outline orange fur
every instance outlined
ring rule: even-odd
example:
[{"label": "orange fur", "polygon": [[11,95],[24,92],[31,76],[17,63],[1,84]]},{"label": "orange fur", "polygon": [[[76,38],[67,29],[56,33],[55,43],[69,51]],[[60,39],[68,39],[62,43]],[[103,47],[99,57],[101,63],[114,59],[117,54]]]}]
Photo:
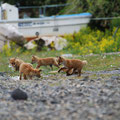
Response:
[{"label": "orange fur", "polygon": [[78,72],[78,76],[81,76],[81,71],[84,65],[87,64],[87,61],[82,61],[78,59],[66,59],[62,57],[58,57],[58,62],[59,64],[63,64],[65,66],[58,71],[59,72],[65,68],[69,69],[66,71],[67,75],[71,75],[69,73],[73,68],[73,72],[76,71]]},{"label": "orange fur", "polygon": [[9,60],[9,64],[11,64],[14,68],[15,63],[15,59],[17,58],[10,58]]},{"label": "orange fur", "polygon": [[40,58],[36,56],[32,56],[32,62],[30,63],[34,64],[32,63],[37,63],[38,64],[36,68],[38,69],[40,66],[45,66],[50,65],[52,68],[52,64],[53,65],[59,68],[58,61],[57,63],[57,58],[50,57],[46,58]]},{"label": "orange fur", "polygon": [[20,64],[24,62],[23,60],[16,58],[10,58],[9,63],[14,67],[15,71],[19,71]]},{"label": "orange fur", "polygon": [[20,71],[19,69],[20,77],[20,81],[22,78],[22,73],[25,80],[26,79],[28,78],[26,77],[30,77],[31,80],[33,76],[41,77],[40,72],[42,71],[38,69],[34,69],[32,66],[31,67],[29,63],[22,63],[20,66]]},{"label": "orange fur", "polygon": [[[20,66],[23,62],[24,64],[24,61],[18,58],[10,58],[9,63],[14,67],[15,71],[19,71]],[[30,67],[31,66],[33,65],[29,63]]]},{"label": "orange fur", "polygon": [[[74,68],[72,68],[70,71],[68,68],[65,67],[63,67],[58,70],[58,72],[62,71],[67,73],[67,71],[68,71],[68,75],[72,75],[72,74],[78,74],[78,72],[76,70],[74,70]],[[69,71],[68,70],[69,70]]]}]

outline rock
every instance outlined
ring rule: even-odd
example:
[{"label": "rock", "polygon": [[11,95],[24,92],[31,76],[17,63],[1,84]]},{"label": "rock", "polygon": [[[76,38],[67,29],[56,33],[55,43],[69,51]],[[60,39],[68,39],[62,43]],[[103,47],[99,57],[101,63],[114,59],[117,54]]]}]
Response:
[{"label": "rock", "polygon": [[89,78],[89,76],[85,76],[82,80],[83,81],[87,81]]},{"label": "rock", "polygon": [[40,85],[37,84],[33,87],[38,87]]},{"label": "rock", "polygon": [[40,97],[40,100],[38,100],[44,103],[48,102],[47,101],[47,98],[43,97]]},{"label": "rock", "polygon": [[85,95],[81,92],[77,92],[76,95],[78,96],[82,96]]},{"label": "rock", "polygon": [[37,45],[34,44],[33,41],[31,41],[27,43],[23,46],[29,50],[35,48]]},{"label": "rock", "polygon": [[120,80],[120,76],[112,76],[111,79],[116,80],[114,79],[119,80]]},{"label": "rock", "polygon": [[15,25],[7,24],[1,24],[0,27],[0,39],[2,35],[2,40],[3,38],[4,42],[9,40],[15,42],[17,45],[22,46],[24,45],[25,39],[22,33],[20,33],[16,27],[13,26]]},{"label": "rock", "polygon": [[15,100],[27,100],[28,96],[26,95],[28,94],[18,88],[16,89],[12,92],[11,97]]},{"label": "rock", "polygon": [[62,50],[65,46],[66,48],[67,42],[67,40],[63,38],[58,36],[53,36],[47,37],[43,36],[45,37],[40,37],[36,38],[33,40],[27,43],[25,46],[27,49],[34,49],[32,48],[36,47],[38,51],[43,50],[41,49],[45,46],[49,48],[51,51],[53,49],[58,50]]},{"label": "rock", "polygon": [[58,104],[59,102],[59,101],[55,99],[50,101],[52,105],[53,104]]},{"label": "rock", "polygon": [[0,72],[0,76],[5,76],[7,74],[4,72]]}]

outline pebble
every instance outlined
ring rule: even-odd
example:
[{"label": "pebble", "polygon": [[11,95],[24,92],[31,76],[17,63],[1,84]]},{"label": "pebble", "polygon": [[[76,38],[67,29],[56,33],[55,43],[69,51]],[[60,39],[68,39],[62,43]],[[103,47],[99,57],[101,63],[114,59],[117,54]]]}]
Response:
[{"label": "pebble", "polygon": [[15,100],[27,100],[28,96],[27,93],[18,88],[16,89],[12,92],[11,97]]}]

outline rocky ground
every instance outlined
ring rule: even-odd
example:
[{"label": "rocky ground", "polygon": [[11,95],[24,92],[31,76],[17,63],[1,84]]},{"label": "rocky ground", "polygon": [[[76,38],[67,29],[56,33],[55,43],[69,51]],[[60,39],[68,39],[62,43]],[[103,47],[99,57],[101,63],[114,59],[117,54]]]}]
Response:
[{"label": "rocky ground", "polygon": [[[81,77],[78,77],[74,75],[70,76],[65,76],[65,74],[55,74],[43,75],[43,77],[39,79],[35,78],[34,80],[18,80],[18,78],[12,77],[9,76],[4,74],[0,74],[0,120],[120,120],[120,74],[119,76],[120,70],[118,70],[113,72],[108,71],[92,72],[89,71],[84,73],[83,73]],[[15,100],[11,97],[11,93],[15,88],[19,88],[28,94],[28,98],[26,101],[20,100]]]}]

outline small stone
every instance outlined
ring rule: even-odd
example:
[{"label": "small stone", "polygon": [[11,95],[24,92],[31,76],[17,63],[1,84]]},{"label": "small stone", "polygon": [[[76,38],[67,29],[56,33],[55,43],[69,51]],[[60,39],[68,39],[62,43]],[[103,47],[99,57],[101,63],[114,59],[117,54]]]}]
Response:
[{"label": "small stone", "polygon": [[47,102],[47,98],[43,97],[41,97],[40,100],[41,102],[46,103]]},{"label": "small stone", "polygon": [[81,87],[80,84],[77,84],[76,87],[79,88]]},{"label": "small stone", "polygon": [[76,95],[78,96],[82,96],[85,95],[81,92],[77,92]]},{"label": "small stone", "polygon": [[5,76],[6,75],[5,72],[0,72],[0,76]]},{"label": "small stone", "polygon": [[53,104],[58,104],[60,102],[56,99],[50,101],[52,105]]},{"label": "small stone", "polygon": [[18,88],[16,89],[12,92],[11,97],[15,100],[27,100],[28,97],[26,93]]},{"label": "small stone", "polygon": [[33,87],[38,87],[40,85],[37,84]]},{"label": "small stone", "polygon": [[85,76],[82,80],[83,81],[87,81],[89,78],[89,76]]}]

